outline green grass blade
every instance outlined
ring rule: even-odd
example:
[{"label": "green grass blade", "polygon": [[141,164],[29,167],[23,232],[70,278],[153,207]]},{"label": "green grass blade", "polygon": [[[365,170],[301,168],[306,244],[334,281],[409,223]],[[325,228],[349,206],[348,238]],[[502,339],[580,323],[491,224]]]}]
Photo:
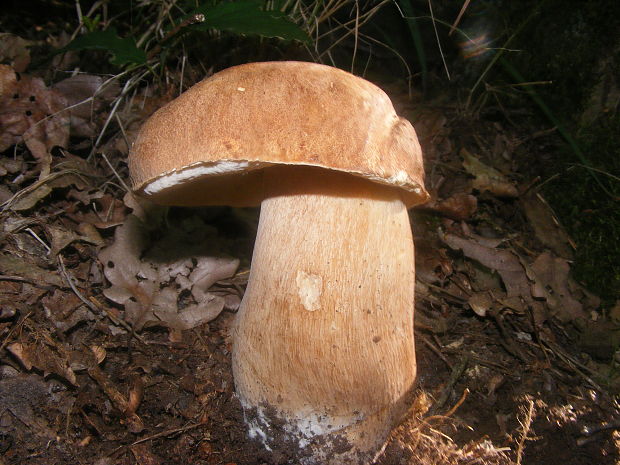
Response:
[{"label": "green grass blade", "polygon": [[598,176],[596,170],[592,169],[592,164],[585,155],[571,134],[538,94],[533,87],[528,85],[524,78],[515,67],[510,64],[506,59],[500,56],[499,62],[505,71],[514,79],[523,86],[528,95],[536,104],[551,123],[557,128],[558,132],[568,144],[572,151],[584,166],[588,168],[587,172],[592,176],[607,195],[614,197],[608,190]]}]

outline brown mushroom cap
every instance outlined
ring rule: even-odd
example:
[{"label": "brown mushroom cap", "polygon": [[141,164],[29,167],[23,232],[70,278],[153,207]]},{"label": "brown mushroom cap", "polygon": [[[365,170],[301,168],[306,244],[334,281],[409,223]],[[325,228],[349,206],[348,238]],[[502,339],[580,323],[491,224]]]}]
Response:
[{"label": "brown mushroom cap", "polygon": [[221,205],[246,206],[258,205],[264,198],[263,171],[275,165],[300,165],[345,172],[382,184],[401,189],[403,200],[409,207],[427,201],[428,195],[423,186],[424,174],[421,151],[414,129],[408,121],[397,116],[387,95],[375,85],[337,68],[306,62],[263,62],[232,67],[205,79],[159,110],[142,127],[128,159],[133,189],[160,203],[172,205]]}]

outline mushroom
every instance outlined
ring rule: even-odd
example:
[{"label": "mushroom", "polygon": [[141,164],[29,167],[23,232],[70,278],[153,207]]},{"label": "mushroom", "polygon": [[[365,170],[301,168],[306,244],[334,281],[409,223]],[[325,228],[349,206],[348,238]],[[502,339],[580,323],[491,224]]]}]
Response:
[{"label": "mushroom", "polygon": [[143,125],[130,153],[129,164],[133,188],[138,193],[165,205],[260,205],[261,211],[248,285],[234,325],[232,360],[236,391],[244,410],[250,435],[262,441],[268,450],[280,441],[292,441],[301,464],[364,463],[372,458],[406,408],[416,374],[413,323],[414,301],[414,250],[407,208],[426,200],[421,150],[411,123],[397,116],[387,95],[375,85],[334,67],[302,62],[265,62],[231,67],[202,81],[159,110]]}]

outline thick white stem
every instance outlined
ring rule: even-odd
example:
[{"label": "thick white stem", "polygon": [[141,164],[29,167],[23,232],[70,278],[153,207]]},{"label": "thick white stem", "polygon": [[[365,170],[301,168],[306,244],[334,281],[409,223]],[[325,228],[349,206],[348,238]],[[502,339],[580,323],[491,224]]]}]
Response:
[{"label": "thick white stem", "polygon": [[413,326],[414,292],[414,253],[408,213],[396,190],[342,174],[309,170],[292,171],[282,170],[270,174],[265,181],[272,193],[263,203],[249,282],[237,319],[233,355],[233,367],[237,392],[246,410],[252,433],[260,436],[268,447],[281,440],[293,440],[307,455],[301,463],[364,463],[381,444],[405,406],[405,398],[414,383],[416,372]]}]

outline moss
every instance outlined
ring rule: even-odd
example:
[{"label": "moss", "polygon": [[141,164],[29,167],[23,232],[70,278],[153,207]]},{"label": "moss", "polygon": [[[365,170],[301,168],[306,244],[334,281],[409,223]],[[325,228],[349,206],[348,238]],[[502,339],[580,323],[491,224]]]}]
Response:
[{"label": "moss", "polygon": [[[567,163],[563,166],[557,178],[546,185],[545,194],[577,245],[573,270],[575,278],[602,297],[606,306],[611,306],[620,295],[620,182],[617,178],[620,172],[620,139],[613,136],[620,133],[620,113],[599,120],[582,130],[578,136],[578,143],[591,161],[593,167],[607,174],[598,173],[598,178],[608,191],[606,193],[584,166]],[[568,152],[564,154],[566,160],[573,160],[573,155]]]}]

